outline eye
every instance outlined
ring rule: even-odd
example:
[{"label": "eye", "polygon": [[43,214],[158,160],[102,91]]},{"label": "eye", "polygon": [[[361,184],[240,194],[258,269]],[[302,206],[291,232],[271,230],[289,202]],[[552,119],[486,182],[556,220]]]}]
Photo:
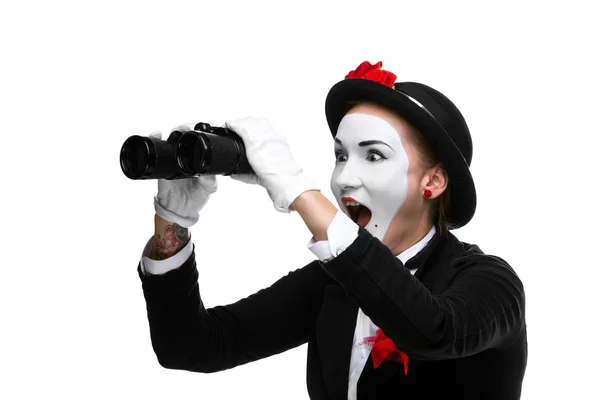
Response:
[{"label": "eye", "polygon": [[347,161],[347,159],[343,152],[338,151],[338,152],[335,153],[336,163],[343,162]]},{"label": "eye", "polygon": [[385,157],[385,156],[378,151],[376,150],[370,150],[367,155],[367,160],[371,162],[378,162],[388,158]]}]

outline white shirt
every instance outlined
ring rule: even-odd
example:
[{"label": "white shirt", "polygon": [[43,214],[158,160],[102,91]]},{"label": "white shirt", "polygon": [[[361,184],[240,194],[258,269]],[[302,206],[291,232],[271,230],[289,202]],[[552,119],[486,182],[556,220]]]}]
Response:
[{"label": "white shirt", "polygon": [[[369,346],[364,344],[364,338],[375,336],[378,328],[364,312],[359,307],[355,328],[349,373],[348,400],[356,400],[357,396],[357,384],[366,362],[370,355],[372,344]],[[339,210],[327,230],[328,241],[315,242],[313,237],[309,243],[309,248],[320,260],[326,261],[332,258],[334,253],[338,255],[354,241],[358,235],[358,226],[347,216]],[[417,243],[397,256],[404,264],[424,248],[434,235],[437,230],[433,226],[426,236]],[[414,275],[416,268],[409,271]]]},{"label": "white shirt", "polygon": [[[322,261],[326,262],[343,252],[358,236],[358,225],[342,212],[338,210],[327,231],[328,240],[316,242],[312,237],[308,244],[308,248]],[[359,307],[355,328],[349,373],[348,400],[357,400],[357,384],[365,364],[369,357],[371,348],[363,344],[363,340],[367,337],[375,336],[378,328]],[[179,267],[189,258],[192,253],[193,247],[191,238],[184,248],[172,257],[162,260],[153,260],[147,257],[149,248],[152,238],[147,243],[142,254],[140,264],[143,273],[152,275],[163,274]],[[404,264],[424,248],[434,235],[436,231],[433,226],[428,234],[420,241],[397,256]],[[409,271],[414,274],[416,269]]]}]

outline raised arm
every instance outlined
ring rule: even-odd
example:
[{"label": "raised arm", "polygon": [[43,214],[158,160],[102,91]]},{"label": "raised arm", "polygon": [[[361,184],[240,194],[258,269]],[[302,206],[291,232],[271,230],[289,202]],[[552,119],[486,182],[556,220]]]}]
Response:
[{"label": "raised arm", "polygon": [[[447,273],[447,286],[445,290],[433,293],[409,271],[389,249],[360,226],[357,239],[333,260],[321,264],[324,270],[345,289],[348,294],[371,319],[379,327],[410,357],[426,360],[438,360],[465,357],[488,349],[505,347],[518,337],[525,325],[525,298],[523,284],[510,266],[501,259],[484,254],[475,246],[451,261],[444,262],[442,257],[433,262],[436,268],[443,268]],[[454,246],[460,246],[457,240]]]},{"label": "raised arm", "polygon": [[146,275],[138,268],[145,298],[153,348],[161,365],[166,368],[208,373],[224,370],[285,351],[307,342],[309,334],[313,329],[322,300],[324,285],[332,282],[316,262],[289,273],[271,286],[233,304],[207,308],[200,297],[194,247],[192,243],[193,249],[191,256],[178,268],[161,275]]}]

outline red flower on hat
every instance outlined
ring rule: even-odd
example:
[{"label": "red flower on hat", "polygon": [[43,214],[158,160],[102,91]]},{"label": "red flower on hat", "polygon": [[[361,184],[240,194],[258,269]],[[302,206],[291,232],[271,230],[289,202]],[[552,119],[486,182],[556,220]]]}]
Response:
[{"label": "red flower on hat", "polygon": [[359,78],[371,80],[385,85],[392,88],[396,80],[397,76],[391,72],[381,69],[383,63],[380,61],[375,64],[371,64],[369,61],[364,61],[354,70],[350,71],[346,76],[345,79],[355,78]]}]

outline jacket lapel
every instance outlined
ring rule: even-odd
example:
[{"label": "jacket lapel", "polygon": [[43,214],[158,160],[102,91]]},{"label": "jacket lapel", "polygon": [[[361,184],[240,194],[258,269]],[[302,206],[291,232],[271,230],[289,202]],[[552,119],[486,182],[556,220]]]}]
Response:
[{"label": "jacket lapel", "polygon": [[[419,363],[413,361],[411,370],[411,361],[409,358],[408,367],[408,377],[404,373],[404,367],[402,363],[394,361],[385,361],[375,369],[373,363],[373,359],[369,357],[365,365],[357,386],[357,396],[358,400],[365,399],[377,398],[386,385],[393,377],[397,376],[397,379],[408,381],[411,376],[412,371],[414,377],[415,370],[414,366]],[[404,265],[398,258],[397,261],[398,268],[404,268],[413,269],[418,268],[414,276],[431,291],[433,291],[435,283],[440,272],[437,266],[439,258],[443,251],[448,238],[437,232],[427,245],[417,254]],[[399,381],[399,386],[403,383]]]},{"label": "jacket lapel", "polygon": [[321,360],[323,377],[330,399],[347,399],[348,382],[351,352],[358,310],[358,306],[350,299],[342,287],[338,285],[331,285],[326,287],[321,311],[316,326],[317,345]]},{"label": "jacket lapel", "polygon": [[[351,354],[358,308],[342,287],[338,285],[330,285],[325,288],[323,303],[316,325],[316,333],[317,345],[321,361],[324,382],[330,398],[337,400],[346,400],[348,395],[349,371]],[[430,291],[435,292],[434,288],[440,274],[443,274],[444,267],[439,262],[439,258],[443,256],[446,251],[447,243],[453,241],[438,232],[423,250],[416,255],[404,265],[397,259],[398,268],[418,269],[415,275]],[[404,368],[401,363],[393,361],[385,361],[375,370],[372,359],[369,355],[358,383],[358,399],[377,398],[377,394],[381,392],[392,377],[397,376],[401,379],[411,378],[411,361],[409,360],[408,378],[404,374]]]}]

